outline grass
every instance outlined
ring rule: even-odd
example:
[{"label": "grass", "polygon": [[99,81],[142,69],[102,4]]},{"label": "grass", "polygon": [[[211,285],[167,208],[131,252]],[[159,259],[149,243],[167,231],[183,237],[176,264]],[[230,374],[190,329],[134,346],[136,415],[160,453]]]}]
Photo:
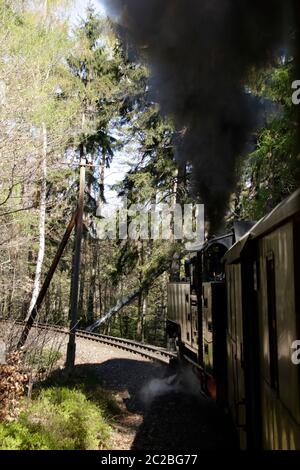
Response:
[{"label": "grass", "polygon": [[27,364],[34,367],[35,368],[41,368],[48,369],[53,367],[63,356],[63,355],[59,350],[49,349],[43,349],[45,350],[38,351],[34,351],[27,354],[25,358]]},{"label": "grass", "polygon": [[89,370],[82,371],[80,368],[74,375],[66,377],[62,372],[55,373],[41,385],[39,389],[34,392],[32,401],[24,401],[23,409],[17,421],[10,423],[0,423],[0,450],[86,450],[109,449],[111,428],[109,423],[121,411],[111,394],[99,387],[97,377]]},{"label": "grass", "polygon": [[121,412],[116,400],[110,392],[102,388],[99,384],[99,379],[92,366],[86,365],[77,365],[71,375],[66,375],[64,370],[56,370],[41,384],[41,388],[45,389],[53,387],[66,387],[70,389],[80,390],[84,393],[88,400],[99,406],[107,419],[111,420],[121,413]]}]

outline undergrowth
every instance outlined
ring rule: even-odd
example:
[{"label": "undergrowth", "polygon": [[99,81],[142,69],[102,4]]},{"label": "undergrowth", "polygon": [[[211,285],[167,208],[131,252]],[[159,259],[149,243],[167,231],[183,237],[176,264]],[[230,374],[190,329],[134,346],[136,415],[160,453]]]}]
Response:
[{"label": "undergrowth", "polygon": [[110,433],[111,429],[106,418],[106,408],[110,408],[109,401],[98,391],[99,398],[93,401],[80,389],[56,386],[39,390],[33,400],[27,403],[17,420],[11,423],[0,423],[0,449],[5,450],[82,450],[105,449],[109,448]]},{"label": "undergrowth", "polygon": [[54,366],[64,355],[58,350],[54,349],[42,349],[40,350],[35,350],[30,352],[25,356],[25,360],[27,364],[35,368],[43,368],[47,370],[49,369],[51,370]]}]

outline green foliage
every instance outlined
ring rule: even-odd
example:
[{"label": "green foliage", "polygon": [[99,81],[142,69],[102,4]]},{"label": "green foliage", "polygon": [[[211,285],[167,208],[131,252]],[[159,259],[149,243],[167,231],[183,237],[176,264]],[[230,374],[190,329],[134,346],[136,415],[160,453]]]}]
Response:
[{"label": "green foliage", "polygon": [[[92,7],[88,7],[87,16],[75,30],[75,46],[68,58],[68,65],[74,77],[81,104],[80,112],[83,117],[81,131],[77,139],[78,147],[84,144],[84,151],[92,156],[94,163],[104,160],[104,165],[109,166],[118,145],[111,132],[110,125],[113,119],[117,120],[120,106],[122,106],[122,80],[126,67],[122,61],[116,47],[116,39],[112,32],[110,23],[97,15]],[[93,173],[87,178],[94,184]]]},{"label": "green foliage", "polygon": [[35,350],[25,355],[25,362],[31,366],[39,368],[43,368],[48,369],[53,367],[64,355],[58,350],[52,349],[44,349],[40,350]]},{"label": "green foliage", "polygon": [[[170,121],[161,117],[157,105],[149,98],[148,71],[143,64],[129,60],[109,21],[99,16],[92,7],[88,7],[86,17],[71,31],[66,17],[68,13],[66,0],[53,0],[45,2],[40,0],[24,1],[21,6],[13,0],[0,0],[0,70],[5,82],[6,99],[0,114],[0,151],[2,156],[3,178],[0,194],[0,203],[9,195],[7,204],[0,205],[0,216],[10,210],[21,209],[17,216],[13,213],[2,219],[7,230],[2,232],[0,241],[2,248],[1,263],[6,269],[0,280],[1,295],[0,310],[2,315],[18,316],[26,314],[36,267],[39,245],[39,210],[41,181],[40,164],[44,146],[42,129],[47,129],[47,177],[46,242],[41,281],[50,266],[71,215],[77,204],[78,188],[78,160],[81,155],[97,166],[86,168],[85,220],[79,300],[79,319],[82,327],[92,322],[110,308],[120,296],[141,285],[148,289],[148,272],[153,277],[151,258],[155,259],[161,243],[144,247],[143,252],[134,245],[97,240],[95,216],[97,205],[105,200],[105,171],[119,150],[132,162],[132,170],[120,187],[120,193],[126,194],[132,202],[150,203],[155,197],[163,199],[172,197],[176,174],[173,151],[173,128]],[[71,238],[53,278],[39,318],[62,325],[68,324],[70,287],[73,247]],[[55,357],[44,355],[27,358],[36,367],[46,367]],[[136,324],[138,307],[135,303],[127,309]],[[10,238],[16,248],[11,257]],[[149,315],[155,317],[155,313],[149,308]],[[65,16],[62,11],[66,7]]]},{"label": "green foliage", "polygon": [[[93,366],[85,365],[76,366],[71,375],[70,374],[66,375],[64,370],[57,369],[40,384],[40,389],[44,389],[46,390],[56,388],[67,388],[76,391],[81,391],[89,401],[97,405],[101,410],[103,416],[108,422],[120,413],[120,409],[113,395],[108,391],[99,386],[99,378]],[[38,395],[40,392],[37,392],[37,397]]]},{"label": "green foliage", "polygon": [[258,131],[255,150],[245,158],[240,170],[240,191],[238,195],[238,212],[241,217],[246,218],[258,219],[268,212],[284,198],[293,192],[298,187],[300,174],[299,169],[299,156],[297,147],[296,108],[292,103],[291,96],[291,87],[294,71],[292,62],[278,63],[275,67],[255,73],[252,77],[252,88],[254,93],[264,99],[270,100],[276,108],[266,126]]},{"label": "green foliage", "polygon": [[42,390],[37,399],[28,404],[26,411],[22,412],[17,422],[0,424],[0,449],[5,450],[94,450],[108,448],[109,444],[110,427],[104,419],[101,407],[93,403],[79,390],[70,390],[66,388],[52,388]]}]

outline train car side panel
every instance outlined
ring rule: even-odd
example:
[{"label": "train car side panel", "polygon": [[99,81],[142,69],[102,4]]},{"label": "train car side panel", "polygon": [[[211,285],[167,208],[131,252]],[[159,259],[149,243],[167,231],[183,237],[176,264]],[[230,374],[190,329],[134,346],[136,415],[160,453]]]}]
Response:
[{"label": "train car side panel", "polygon": [[245,390],[243,354],[244,343],[243,336],[242,309],[242,289],[241,266],[239,263],[226,266],[227,292],[227,310],[228,314],[227,341],[228,367],[228,403],[236,425],[238,430],[241,448],[246,448],[247,444],[246,427]]},{"label": "train car side panel", "polygon": [[168,320],[174,324],[178,325],[180,328],[180,339],[181,343],[191,349],[196,348],[195,352],[198,352],[197,345],[194,345],[192,338],[193,329],[192,326],[191,305],[190,292],[190,283],[182,282],[177,282],[168,284]]},{"label": "train car side panel", "polygon": [[259,240],[260,277],[258,301],[259,307],[261,346],[262,394],[263,433],[264,447],[271,449],[291,449],[300,447],[300,403],[299,372],[297,367],[291,361],[291,345],[297,338],[297,330],[295,306],[294,259],[293,223],[289,222]]},{"label": "train car side panel", "polygon": [[212,316],[213,302],[212,284],[208,282],[203,284],[202,305],[202,320],[203,342],[203,364],[206,372],[212,375],[214,366],[213,361],[213,320]]}]

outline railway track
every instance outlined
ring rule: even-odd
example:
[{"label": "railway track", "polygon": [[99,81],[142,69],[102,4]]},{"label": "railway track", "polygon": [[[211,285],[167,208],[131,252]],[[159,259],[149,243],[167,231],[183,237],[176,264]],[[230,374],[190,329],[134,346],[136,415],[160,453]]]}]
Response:
[{"label": "railway track", "polygon": [[[84,330],[76,330],[76,337],[99,343],[130,352],[151,360],[162,363],[169,363],[170,359],[176,358],[176,354],[170,352],[165,349],[151,345],[139,343],[139,342],[122,338],[88,332]],[[33,328],[41,329],[61,333],[59,334],[69,335],[69,330],[66,328],[58,326],[38,323],[38,324],[33,325]],[[16,321],[15,324],[23,326],[25,322]],[[0,320],[2,322],[9,322],[5,320]]]}]

